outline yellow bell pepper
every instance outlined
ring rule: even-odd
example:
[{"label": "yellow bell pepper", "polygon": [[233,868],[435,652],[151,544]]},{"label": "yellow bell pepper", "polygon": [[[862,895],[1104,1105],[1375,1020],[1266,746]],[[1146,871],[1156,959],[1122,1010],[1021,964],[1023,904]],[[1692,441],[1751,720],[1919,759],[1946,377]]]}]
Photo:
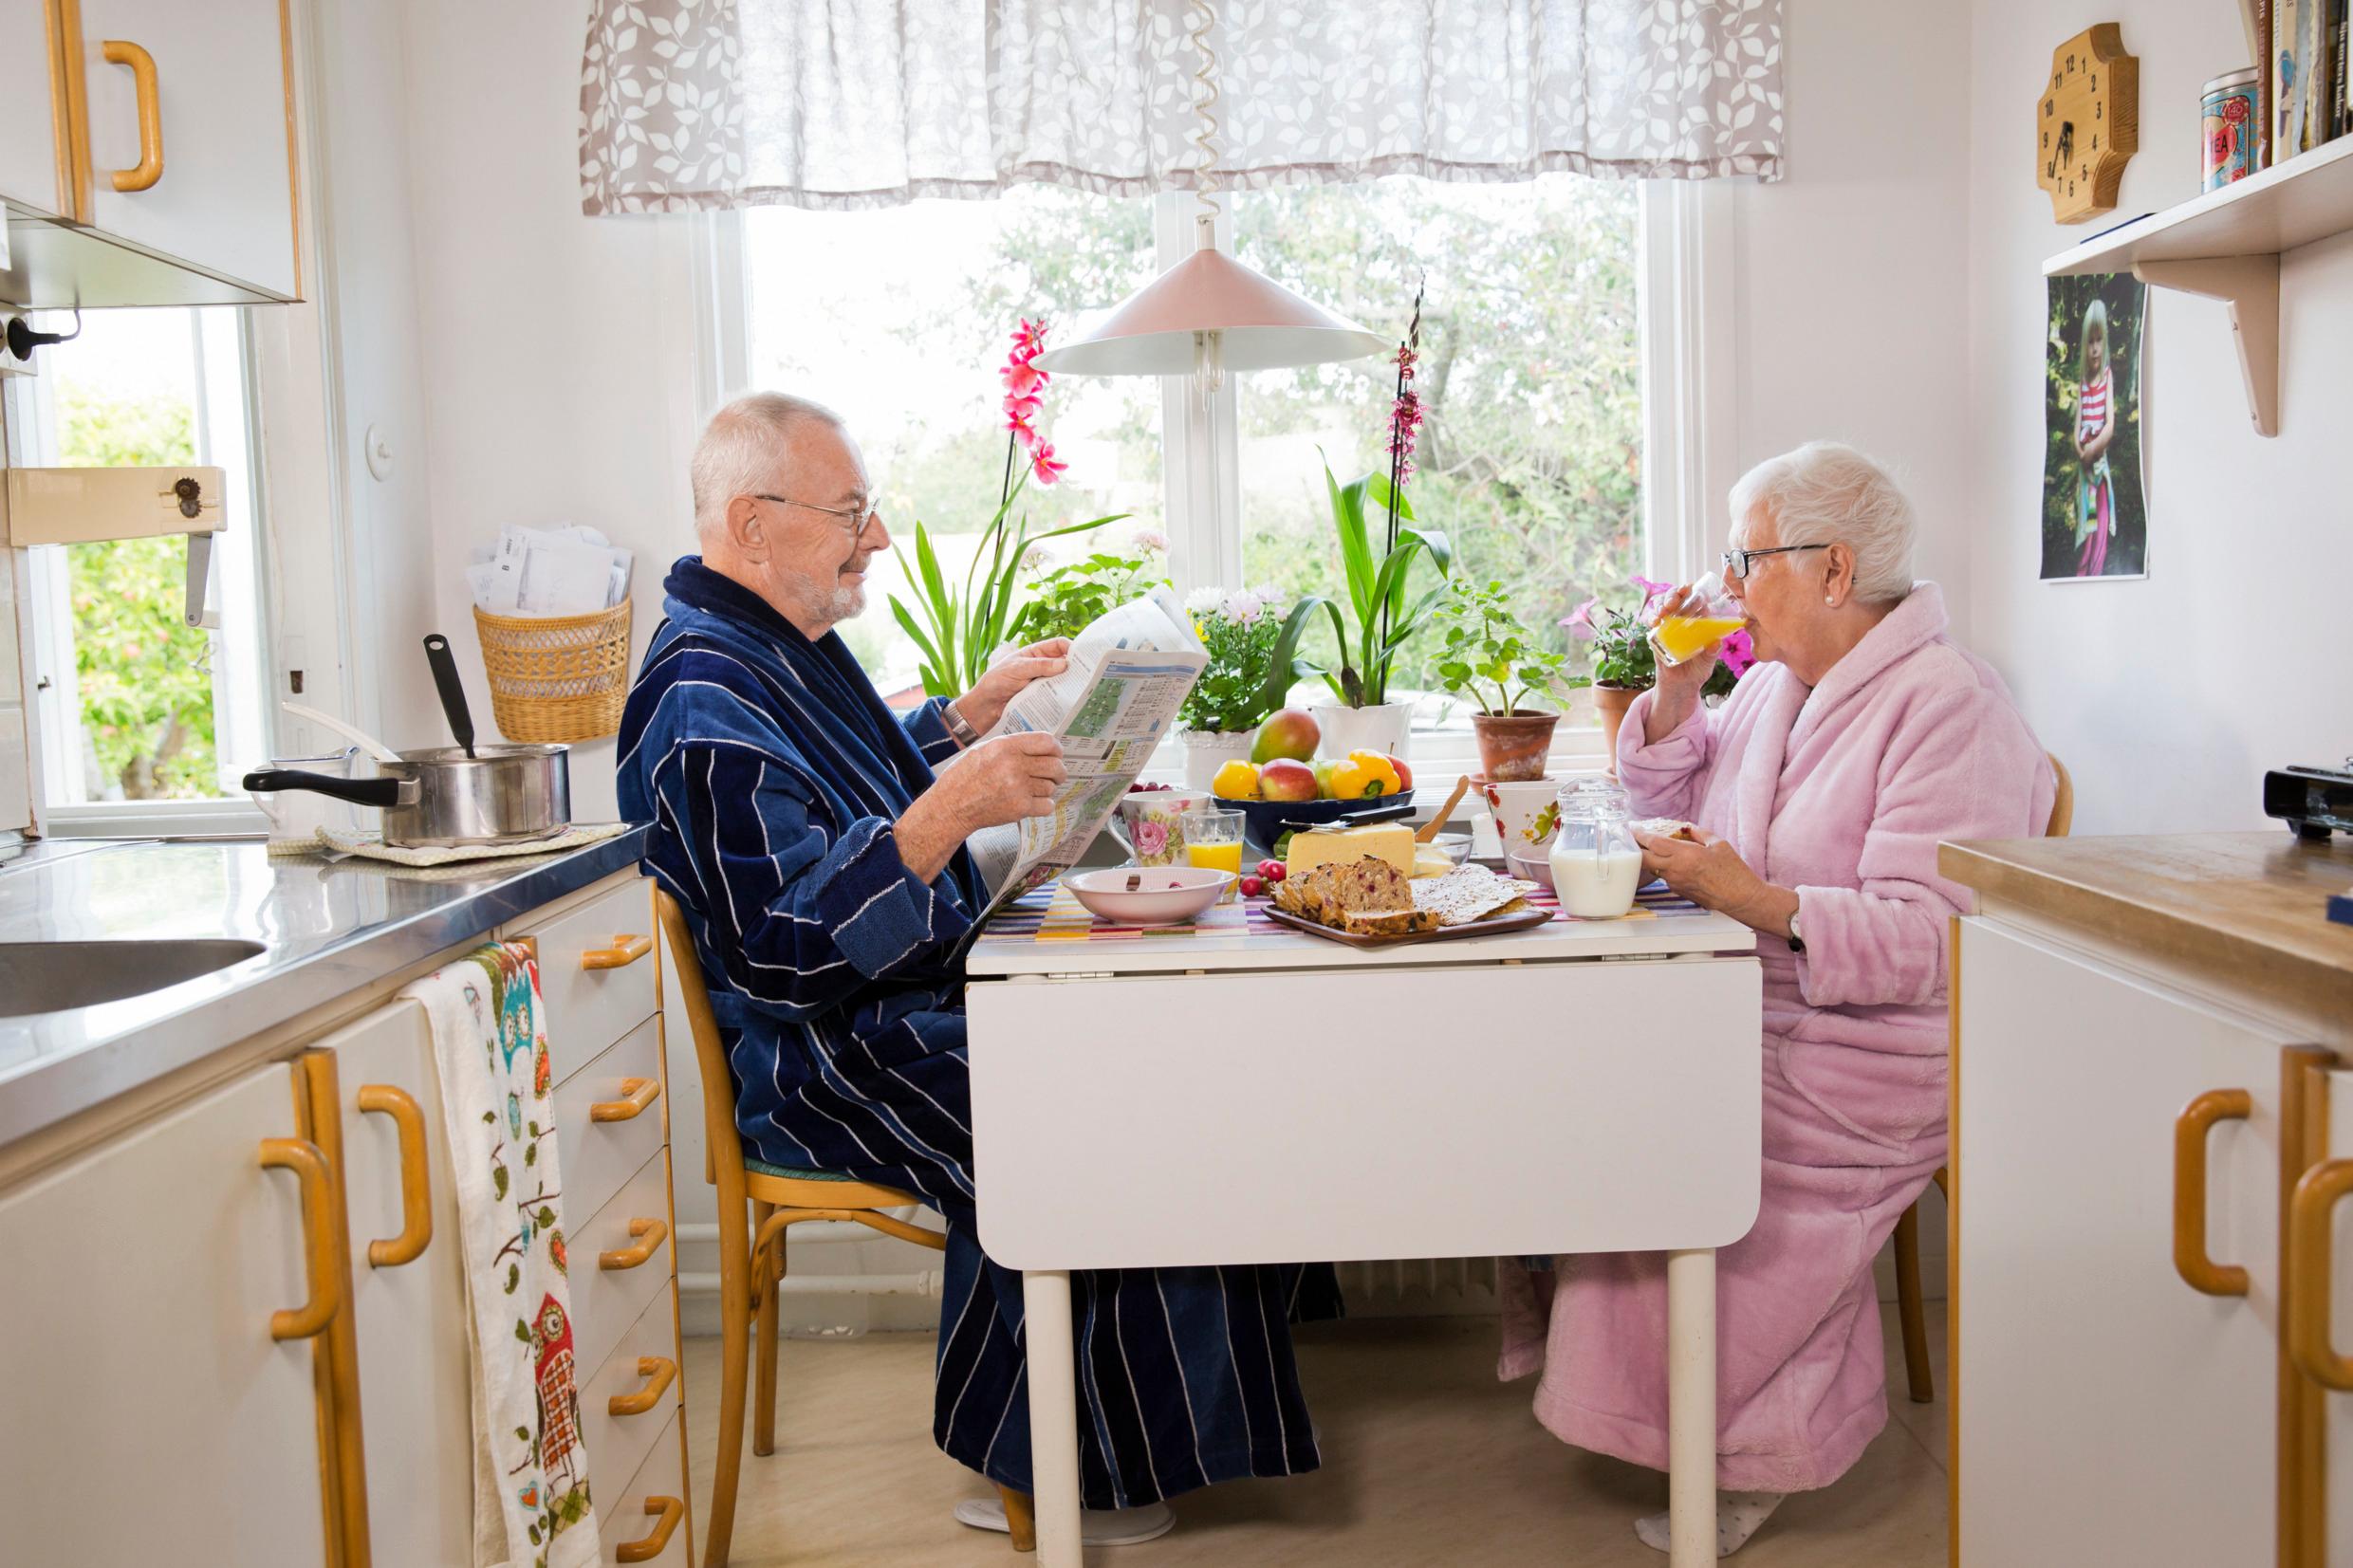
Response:
[{"label": "yellow bell pepper", "polygon": [[1331,769],[1330,789],[1333,798],[1343,800],[1368,799],[1396,794],[1400,791],[1400,779],[1394,766],[1385,755],[1365,750],[1356,750]]}]

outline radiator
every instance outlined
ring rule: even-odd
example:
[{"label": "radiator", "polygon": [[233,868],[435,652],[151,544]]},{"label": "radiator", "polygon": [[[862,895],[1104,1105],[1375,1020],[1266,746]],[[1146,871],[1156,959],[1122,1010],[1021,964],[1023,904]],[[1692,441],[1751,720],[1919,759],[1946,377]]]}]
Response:
[{"label": "radiator", "polygon": [[1364,1261],[1340,1264],[1337,1270],[1347,1311],[1352,1316],[1428,1316],[1492,1313],[1496,1304],[1497,1261],[1491,1257],[1472,1258]]}]

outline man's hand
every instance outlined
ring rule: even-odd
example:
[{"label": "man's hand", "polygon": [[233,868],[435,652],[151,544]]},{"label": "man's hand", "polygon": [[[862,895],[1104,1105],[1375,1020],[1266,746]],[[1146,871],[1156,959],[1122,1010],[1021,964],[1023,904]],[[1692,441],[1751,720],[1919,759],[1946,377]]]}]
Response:
[{"label": "man's hand", "polygon": [[996,724],[1009,702],[1032,681],[1061,674],[1066,668],[1070,639],[1058,637],[1036,643],[1005,659],[987,672],[969,692],[952,705],[975,732],[985,732]]},{"label": "man's hand", "polygon": [[1788,937],[1789,917],[1800,906],[1795,892],[1770,884],[1745,863],[1727,839],[1695,828],[1697,842],[1635,832],[1643,852],[1643,875],[1662,878],[1673,892],[1707,909],[1722,912],[1762,932]]},{"label": "man's hand", "polygon": [[1058,739],[1046,733],[1013,733],[983,741],[949,762],[894,825],[901,859],[921,881],[934,881],[967,838],[978,830],[1051,813],[1054,789],[1067,779]]}]

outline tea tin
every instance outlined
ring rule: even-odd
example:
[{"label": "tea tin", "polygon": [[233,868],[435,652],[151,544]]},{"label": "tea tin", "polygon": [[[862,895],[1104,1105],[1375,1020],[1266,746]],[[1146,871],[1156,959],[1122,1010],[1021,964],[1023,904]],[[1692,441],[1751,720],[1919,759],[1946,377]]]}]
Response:
[{"label": "tea tin", "polygon": [[2262,166],[2257,101],[2259,72],[2251,67],[2225,74],[2207,83],[2202,91],[2203,190],[2213,191],[2254,173]]}]

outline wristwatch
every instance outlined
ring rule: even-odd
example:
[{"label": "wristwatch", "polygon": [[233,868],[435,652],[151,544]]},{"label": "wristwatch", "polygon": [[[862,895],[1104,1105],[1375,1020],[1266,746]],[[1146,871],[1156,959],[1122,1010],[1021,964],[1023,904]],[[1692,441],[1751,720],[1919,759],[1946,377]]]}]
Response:
[{"label": "wristwatch", "polygon": [[961,748],[968,748],[979,741],[980,735],[962,715],[953,702],[943,703],[941,711],[943,722],[952,739]]},{"label": "wristwatch", "polygon": [[1792,912],[1788,921],[1788,935],[1787,939],[1789,950],[1794,953],[1803,954],[1806,950],[1800,929],[1800,912]]}]

